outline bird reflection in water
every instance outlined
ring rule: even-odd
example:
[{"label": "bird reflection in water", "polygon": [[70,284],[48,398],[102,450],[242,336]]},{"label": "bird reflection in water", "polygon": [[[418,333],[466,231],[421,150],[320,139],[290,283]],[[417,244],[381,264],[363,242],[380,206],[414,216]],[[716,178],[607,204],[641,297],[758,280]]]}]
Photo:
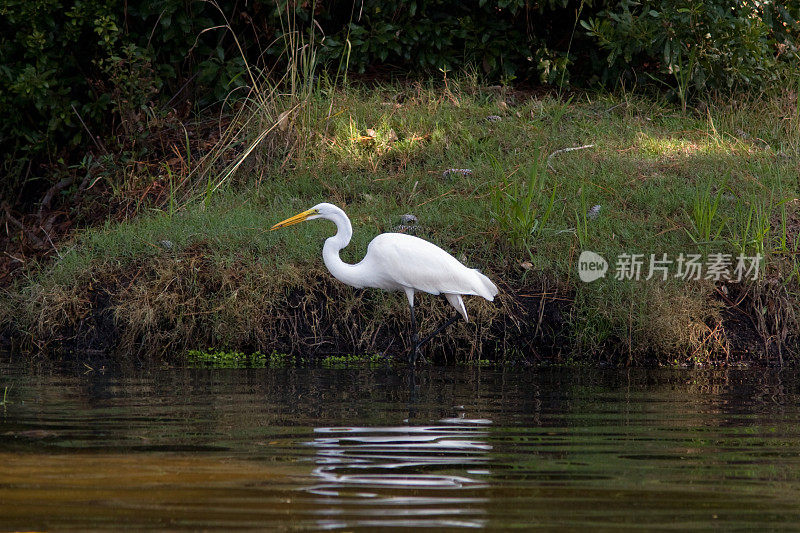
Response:
[{"label": "bird reflection in water", "polygon": [[319,527],[327,529],[350,527],[480,527],[485,526],[484,491],[488,486],[488,452],[493,448],[487,442],[489,419],[447,418],[431,426],[365,427],[335,427],[314,429],[317,437],[308,444],[317,449],[316,466],[312,473],[320,482],[305,490],[318,496]]}]

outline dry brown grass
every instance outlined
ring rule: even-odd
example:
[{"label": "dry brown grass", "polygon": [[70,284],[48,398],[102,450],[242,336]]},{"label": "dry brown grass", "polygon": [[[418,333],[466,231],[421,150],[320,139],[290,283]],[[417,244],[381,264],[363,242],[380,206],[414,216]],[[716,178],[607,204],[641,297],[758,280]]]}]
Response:
[{"label": "dry brown grass", "polygon": [[694,364],[725,361],[730,353],[730,344],[726,336],[720,311],[722,306],[713,298],[714,284],[710,282],[698,284],[683,284],[668,291],[656,286],[653,293],[648,300],[648,309],[642,318],[648,327],[642,327],[640,333],[640,341],[643,348],[656,353],[675,354],[674,363],[681,364],[687,363]]},{"label": "dry brown grass", "polygon": [[[32,345],[48,353],[108,350],[125,357],[154,358],[179,363],[188,349],[215,347],[255,351],[300,354],[310,357],[340,353],[382,352],[393,356],[409,351],[409,315],[404,296],[375,290],[355,290],[332,279],[323,268],[313,267],[278,272],[265,266],[242,261],[218,261],[208,247],[201,244],[178,256],[153,258],[121,267],[110,265],[87,272],[70,286],[33,287],[25,299]],[[445,354],[457,351],[469,358],[480,358],[494,335],[493,320],[504,312],[503,298],[497,306],[478,298],[468,299],[471,324],[459,323],[431,342],[429,350]],[[444,299],[421,295],[417,300],[421,336],[454,313]]]}]

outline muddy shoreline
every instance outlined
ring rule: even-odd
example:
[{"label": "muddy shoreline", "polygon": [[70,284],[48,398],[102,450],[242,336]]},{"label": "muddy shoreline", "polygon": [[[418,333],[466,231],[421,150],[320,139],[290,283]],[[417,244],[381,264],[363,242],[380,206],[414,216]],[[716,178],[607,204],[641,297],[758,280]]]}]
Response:
[{"label": "muddy shoreline", "polygon": [[[42,358],[55,361],[110,365],[182,364],[189,349],[232,349],[248,353],[279,353],[300,356],[308,362],[332,355],[378,354],[387,360],[402,363],[410,347],[407,310],[401,296],[368,289],[354,290],[331,279],[325,272],[319,271],[306,284],[288,287],[253,321],[240,314],[231,325],[205,308],[182,316],[162,313],[144,325],[132,321],[130,294],[137,284],[137,278],[131,274],[108,279],[99,278],[77,290],[69,310],[60,309],[60,320],[38,324],[34,334],[16,321],[7,321],[0,329],[0,347],[28,358]],[[477,361],[531,365],[653,366],[657,365],[704,366],[779,365],[790,363],[797,354],[797,332],[785,332],[779,343],[775,324],[766,324],[767,336],[759,331],[759,324],[744,310],[761,301],[753,297],[754,288],[736,287],[718,302],[720,322],[709,322],[706,336],[699,344],[705,353],[664,353],[654,350],[632,354],[628,339],[608,339],[601,351],[582,352],[572,333],[573,294],[567,289],[549,288],[541,283],[513,286],[500,282],[501,293],[493,304],[473,297],[466,300],[473,322],[459,322],[431,341],[424,351],[430,364],[473,363]],[[422,295],[417,306],[422,332],[433,330],[451,311],[442,298]],[[230,341],[220,344],[214,328],[233,331]],[[227,288],[224,284],[205,289],[214,293]],[[148,291],[159,288],[150,279]],[[738,302],[735,306],[727,305],[725,300]],[[172,293],[173,302],[182,296]]]}]

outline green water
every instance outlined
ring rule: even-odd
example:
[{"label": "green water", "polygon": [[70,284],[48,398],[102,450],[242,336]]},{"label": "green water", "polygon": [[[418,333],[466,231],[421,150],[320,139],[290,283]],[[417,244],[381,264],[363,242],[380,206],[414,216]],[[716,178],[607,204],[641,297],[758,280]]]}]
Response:
[{"label": "green water", "polygon": [[130,529],[283,529],[468,528],[673,529],[797,529],[800,525],[800,379],[796,373],[743,370],[719,372],[677,371],[423,370],[414,377],[386,370],[304,368],[280,370],[156,370],[132,374],[61,372],[15,368],[1,365],[0,395],[8,387],[6,404],[0,407],[0,530]]}]

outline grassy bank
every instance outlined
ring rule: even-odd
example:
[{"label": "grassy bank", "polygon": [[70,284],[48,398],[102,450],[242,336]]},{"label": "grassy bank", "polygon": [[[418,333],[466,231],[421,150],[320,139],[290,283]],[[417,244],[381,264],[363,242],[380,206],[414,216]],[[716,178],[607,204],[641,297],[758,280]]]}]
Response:
[{"label": "grassy bank", "polygon": [[[60,245],[56,261],[33,268],[6,295],[0,317],[7,335],[28,349],[47,348],[83,357],[87,349],[127,357],[157,357],[179,362],[188,349],[213,347],[248,352],[324,355],[368,352],[394,356],[407,351],[408,312],[404,297],[370,290],[354,290],[333,280],[321,264],[321,244],[334,228],[326,222],[312,222],[278,232],[266,231],[274,223],[324,200],[346,209],[354,225],[354,242],[341,254],[347,262],[359,261],[371,237],[399,226],[401,214],[417,216],[416,232],[495,279],[502,292],[494,304],[469,297],[470,324],[459,323],[428,346],[428,355],[436,361],[487,359],[557,362],[700,364],[790,360],[797,352],[800,115],[796,91],[710,103],[685,112],[673,105],[632,95],[576,94],[568,99],[460,82],[318,90],[303,101],[265,109],[261,127],[247,126],[238,134],[253,153],[235,173],[200,176],[194,189],[122,223],[86,230]],[[738,256],[764,256],[758,281],[739,281],[679,278],[677,261],[669,264],[667,281],[659,274],[647,281],[650,254],[676,261],[680,254],[700,254],[704,263],[716,253],[731,254],[731,276]],[[605,278],[586,284],[577,275],[578,258],[582,250],[596,251],[610,263]],[[443,299],[420,297],[421,330],[431,330],[450,312]],[[614,279],[619,254],[644,254],[640,279]]]}]

